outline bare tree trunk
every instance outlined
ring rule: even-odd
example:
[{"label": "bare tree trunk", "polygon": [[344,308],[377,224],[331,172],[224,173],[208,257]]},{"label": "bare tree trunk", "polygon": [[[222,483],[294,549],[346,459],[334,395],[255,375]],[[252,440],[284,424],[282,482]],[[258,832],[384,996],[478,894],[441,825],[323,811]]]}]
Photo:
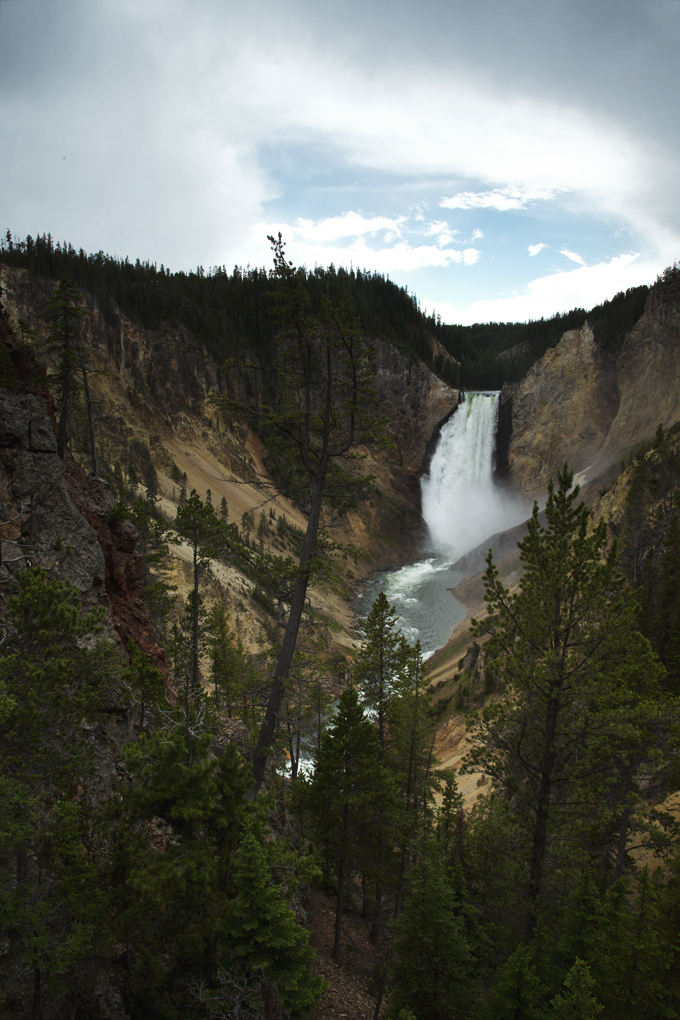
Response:
[{"label": "bare tree trunk", "polygon": [[310,574],[310,564],[315,551],[320,521],[327,462],[322,462],[313,489],[309,518],[300,556],[298,576],[294,587],[290,610],[285,632],[274,671],[272,686],[252,760],[253,784],[248,792],[248,797],[253,800],[259,792],[264,778],[267,753],[273,742],[279,718],[285,685],[293,658],[299,629],[305,604]]},{"label": "bare tree trunk", "polygon": [[192,651],[192,680],[194,691],[194,695],[198,693],[200,688],[199,673],[199,581],[198,550],[198,537],[194,536],[193,563],[194,578],[193,599]]},{"label": "bare tree trunk", "polygon": [[553,758],[559,706],[557,698],[551,698],[546,708],[545,745],[541,777],[536,807],[536,819],[534,824],[528,895],[529,913],[527,920],[527,935],[531,938],[537,921],[538,905],[542,888],[543,869],[547,850],[548,826],[552,788]]},{"label": "bare tree trunk", "polygon": [[334,943],[332,954],[332,958],[336,963],[340,963],[341,952],[342,916],[344,908],[344,896],[346,880],[347,860],[347,846],[349,823],[349,807],[346,803],[343,809],[344,820],[343,825],[343,835],[338,878],[338,891],[335,922]]},{"label": "bare tree trunk", "polygon": [[622,877],[625,864],[627,841],[631,810],[628,800],[632,786],[632,768],[629,764],[626,770],[624,789],[624,808],[621,816],[617,854],[614,872],[614,882]]},{"label": "bare tree trunk", "polygon": [[27,848],[25,844],[22,844],[17,851],[16,858],[16,882],[18,886],[27,882],[28,880],[28,861]]},{"label": "bare tree trunk", "polygon": [[69,368],[67,360],[68,355],[64,354],[64,378],[62,384],[61,404],[58,424],[57,439],[57,450],[59,458],[63,461],[65,453],[68,437],[69,404],[70,400],[70,379]]},{"label": "bare tree trunk", "polygon": [[271,982],[265,977],[260,978],[261,988],[264,1004],[266,1020],[280,1020],[281,1015],[280,998],[278,988],[275,982]]}]

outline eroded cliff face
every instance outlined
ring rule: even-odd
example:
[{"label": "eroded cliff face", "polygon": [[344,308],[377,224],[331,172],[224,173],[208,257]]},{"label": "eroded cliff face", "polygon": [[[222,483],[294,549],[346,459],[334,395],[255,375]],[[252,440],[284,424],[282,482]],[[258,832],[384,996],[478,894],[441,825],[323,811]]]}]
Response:
[{"label": "eroded cliff face", "polygon": [[[239,521],[245,510],[259,509],[264,502],[301,529],[307,525],[304,515],[283,496],[272,497],[262,444],[246,427],[218,409],[211,399],[226,396],[244,401],[257,399],[257,381],[219,368],[201,345],[182,331],[165,328],[156,332],[143,330],[121,315],[112,326],[90,299],[82,326],[95,408],[97,441],[104,459],[127,473],[131,464],[141,480],[150,464],[158,474],[162,509],[172,519],[180,491],[176,472],[186,473],[188,490],[195,488],[204,499],[209,488],[216,507],[226,498],[230,519]],[[420,523],[419,478],[430,440],[457,404],[459,396],[422,365],[410,362],[384,341],[375,340],[373,366],[377,395],[376,412],[387,416],[394,449],[386,451],[374,446],[357,451],[366,455],[360,469],[376,476],[376,496],[349,517],[337,539],[354,543],[367,557],[347,573],[355,581],[374,568],[404,563],[416,553]],[[86,475],[91,463],[85,448],[73,451],[76,462],[69,483],[85,529],[80,539],[74,534],[63,542],[78,550],[92,548],[97,559],[96,575],[100,587],[115,575],[107,597],[117,609],[120,624],[132,637],[144,636],[133,594],[140,586],[140,566],[133,561],[119,562],[131,537],[115,533],[106,516],[106,493]],[[27,271],[0,265],[0,299],[13,323],[23,318],[40,331],[39,307],[55,283],[34,278]],[[352,625],[347,607],[327,604],[329,615],[342,615],[343,629]],[[241,600],[241,580],[227,578],[223,583],[234,588],[234,620]],[[184,589],[182,552],[180,548],[176,581]],[[256,650],[258,627],[254,623],[247,645]],[[55,443],[51,422],[49,443]]]},{"label": "eroded cliff face", "polygon": [[58,458],[54,426],[44,400],[37,395],[0,390],[0,592],[11,591],[11,572],[27,566],[39,566],[76,587],[84,606],[103,605],[108,611],[104,620],[104,632],[123,647],[133,638],[157,666],[165,669],[165,658],[155,639],[154,627],[145,604],[142,583],[145,565],[136,549],[137,533],[129,521],[117,523],[110,521],[107,513],[113,501],[104,482],[90,478],[70,460],[66,465]]},{"label": "eroded cliff face", "polygon": [[676,278],[652,287],[642,317],[626,336],[620,352],[603,351],[590,325],[565,333],[559,344],[536,363],[520,383],[504,387],[501,397],[501,411],[503,456],[501,470],[515,486],[533,495],[544,491],[548,480],[565,461],[585,478],[592,478],[636,444],[653,435],[660,422],[667,428],[680,418],[680,281]]}]

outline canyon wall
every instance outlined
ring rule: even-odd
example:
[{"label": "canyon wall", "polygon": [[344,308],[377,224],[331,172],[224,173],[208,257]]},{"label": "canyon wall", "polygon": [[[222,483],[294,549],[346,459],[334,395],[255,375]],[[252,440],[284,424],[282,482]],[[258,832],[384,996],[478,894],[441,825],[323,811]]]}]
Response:
[{"label": "canyon wall", "polygon": [[[275,490],[266,468],[266,452],[257,436],[213,402],[214,398],[257,400],[257,374],[221,368],[187,332],[167,326],[155,331],[142,329],[121,314],[105,319],[88,295],[82,329],[93,400],[100,459],[126,475],[133,469],[142,482],[152,466],[157,475],[161,509],[170,520],[175,515],[182,473],[203,499],[210,489],[215,507],[226,499],[230,520],[240,521],[244,511],[272,509],[302,530],[307,525],[303,512]],[[48,415],[46,381],[43,375],[41,395],[12,396],[5,408],[5,473],[0,478],[7,507],[35,492],[40,513],[56,518],[40,525],[41,563],[67,573],[88,599],[105,599],[111,606],[123,642],[131,636],[155,649],[136,598],[140,592],[142,569],[134,549],[134,536],[108,523],[107,510],[113,501],[105,486],[87,474],[91,466],[87,444],[73,444],[65,476],[55,451],[53,418]],[[351,542],[363,555],[346,573],[350,582],[358,581],[375,568],[401,564],[416,555],[421,523],[419,478],[432,436],[458,403],[458,392],[448,387],[422,364],[412,363],[389,344],[376,339],[372,364],[376,394],[375,412],[385,416],[392,449],[372,445],[358,449],[360,469],[374,476],[375,493],[360,509],[349,514],[334,538]],[[0,301],[15,330],[21,318],[33,327],[38,337],[27,348],[39,362],[50,362],[49,351],[39,341],[45,330],[39,313],[55,282],[34,277],[25,270],[0,265]],[[266,631],[257,621],[257,608],[247,605],[248,584],[234,569],[214,583],[232,591],[229,613],[250,650],[269,646]],[[328,616],[340,621],[348,644],[353,620],[346,599],[319,592],[314,595]],[[183,594],[189,585],[188,552],[182,547],[173,549],[175,564],[172,580]],[[14,467],[28,458],[39,476],[24,485]],[[44,434],[50,448],[38,463],[37,437]],[[51,554],[54,543],[72,553]],[[27,428],[11,423],[19,416]]]},{"label": "canyon wall", "polygon": [[566,332],[557,346],[547,351],[521,382],[502,388],[499,445],[499,473],[517,487],[533,495],[544,492],[548,480],[565,461],[585,480],[594,478],[639,443],[652,436],[660,422],[666,429],[680,420],[680,274],[675,274],[651,288],[643,314],[617,351],[603,347],[587,321],[581,329]]}]

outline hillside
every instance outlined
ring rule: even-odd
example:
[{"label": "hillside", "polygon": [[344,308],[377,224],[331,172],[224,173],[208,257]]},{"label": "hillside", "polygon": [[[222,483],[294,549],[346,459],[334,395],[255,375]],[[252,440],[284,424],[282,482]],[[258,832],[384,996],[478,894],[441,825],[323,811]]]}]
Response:
[{"label": "hillside", "polygon": [[[219,365],[229,358],[245,386],[256,377],[259,388],[268,385],[265,367],[270,359],[276,319],[271,306],[271,272],[260,268],[199,267],[193,272],[172,272],[162,265],[119,260],[102,252],[90,255],[66,242],[56,242],[49,234],[14,240],[8,231],[0,246],[0,262],[29,270],[34,276],[56,279],[66,274],[95,299],[107,323],[117,329],[118,313],[146,329],[157,330],[162,326],[183,330],[205,347]],[[422,312],[416,297],[378,273],[317,267],[305,274],[312,314],[318,314],[324,296],[336,302],[343,287],[348,285],[363,331],[388,343],[410,360],[423,363],[450,386],[471,389],[500,389],[504,383],[518,382],[538,359],[557,345],[565,331],[581,328],[587,319],[593,327],[603,348],[614,351],[642,313],[648,287],[635,287],[589,310],[579,308],[542,320],[525,323],[484,323],[466,327],[446,324]]]}]

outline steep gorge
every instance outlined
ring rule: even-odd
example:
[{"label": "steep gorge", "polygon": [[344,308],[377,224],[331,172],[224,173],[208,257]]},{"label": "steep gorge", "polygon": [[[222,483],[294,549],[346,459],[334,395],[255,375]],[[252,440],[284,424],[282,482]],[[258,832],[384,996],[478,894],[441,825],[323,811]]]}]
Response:
[{"label": "steep gorge", "polygon": [[[305,525],[304,514],[274,487],[266,466],[266,453],[257,435],[212,402],[224,396],[244,401],[257,400],[257,373],[219,366],[185,329],[164,327],[156,331],[143,329],[120,313],[115,326],[105,320],[94,301],[85,294],[86,308],[82,329],[95,410],[97,440],[101,458],[111,468],[144,478],[151,465],[158,476],[161,506],[168,519],[174,517],[178,495],[177,476],[186,474],[188,490],[195,488],[203,499],[209,489],[216,506],[225,497],[231,520],[239,521],[246,511],[272,508],[300,529]],[[459,395],[421,363],[410,361],[384,340],[375,339],[372,363],[377,413],[387,416],[392,448],[385,451],[377,447],[358,448],[362,472],[374,474],[375,495],[367,504],[347,515],[338,539],[351,542],[362,555],[347,573],[350,582],[355,582],[375,567],[402,563],[414,554],[420,536],[419,477],[432,438],[440,424],[456,407]],[[70,489],[76,505],[100,537],[108,559],[86,578],[72,578],[82,591],[91,589],[95,573],[100,583],[117,573],[110,590],[119,591],[119,616],[132,613],[130,593],[140,583],[131,566],[115,570],[114,560],[124,554],[134,555],[133,535],[119,536],[118,546],[111,540],[105,485],[87,478],[88,454],[74,447]],[[44,331],[39,310],[55,282],[35,277],[26,270],[0,264],[0,298],[9,323],[28,322],[39,338]],[[259,607],[242,605],[250,586],[236,571],[218,568],[213,574],[215,589],[232,589],[231,622],[238,616],[245,643],[255,651],[267,640]],[[352,619],[346,597],[325,589],[314,592],[314,603],[334,624],[333,638],[343,646],[352,645]],[[173,579],[182,593],[188,590],[188,548],[174,549]],[[53,430],[42,400],[32,397],[45,429],[53,444]],[[49,355],[37,340],[29,342],[37,360],[49,362]],[[144,638],[144,625],[130,621],[125,635]],[[48,504],[51,481],[36,499]],[[64,538],[64,544],[81,547],[74,539]]]}]

